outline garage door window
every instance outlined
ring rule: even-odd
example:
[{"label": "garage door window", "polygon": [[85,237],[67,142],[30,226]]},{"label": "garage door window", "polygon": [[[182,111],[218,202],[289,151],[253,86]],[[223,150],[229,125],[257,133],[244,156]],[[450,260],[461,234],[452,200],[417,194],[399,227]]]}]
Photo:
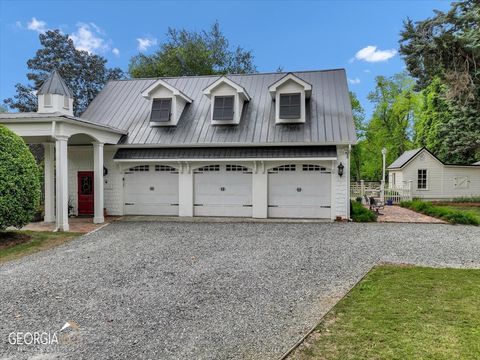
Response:
[{"label": "garage door window", "polygon": [[247,173],[251,173],[248,168],[243,166],[238,165],[234,165],[228,164],[226,166],[226,171],[229,172],[238,172]]},{"label": "garage door window", "polygon": [[155,171],[158,172],[164,172],[177,173],[177,170],[174,168],[170,166],[164,165],[155,165]]},{"label": "garage door window", "polygon": [[209,166],[205,166],[198,169],[197,170],[196,172],[211,172],[220,171],[220,165],[207,165]]},{"label": "garage door window", "polygon": [[149,170],[149,165],[140,165],[133,167],[129,169],[129,171],[136,172],[148,172]]},{"label": "garage door window", "polygon": [[287,164],[289,165],[284,165],[273,168],[268,172],[273,173],[292,171],[296,171],[296,165],[294,164]]},{"label": "garage door window", "polygon": [[302,167],[302,171],[306,171],[310,172],[312,171],[317,172],[328,173],[328,172],[326,168],[319,165],[309,164],[303,164]]}]

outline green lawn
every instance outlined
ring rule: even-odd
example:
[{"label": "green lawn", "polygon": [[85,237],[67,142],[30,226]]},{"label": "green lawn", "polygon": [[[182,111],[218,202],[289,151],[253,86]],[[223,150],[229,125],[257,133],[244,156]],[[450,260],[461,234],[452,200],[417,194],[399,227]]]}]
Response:
[{"label": "green lawn", "polygon": [[[18,258],[35,252],[51,248],[62,244],[69,240],[82,234],[78,233],[64,232],[47,232],[25,231],[9,231],[11,232],[0,233],[0,263]],[[12,237],[24,236],[25,235],[31,238],[30,239],[12,246],[4,247],[3,245],[12,239]]]},{"label": "green lawn", "polygon": [[480,270],[438,269],[415,267],[380,266],[373,269],[343,300],[338,303],[306,341],[288,359],[430,359],[434,360],[449,359],[480,359]]},{"label": "green lawn", "polygon": [[463,212],[467,212],[472,214],[477,217],[480,222],[480,206],[466,206],[461,204],[449,205],[445,205],[441,204],[443,205],[437,205],[437,206],[453,210],[459,210]]}]

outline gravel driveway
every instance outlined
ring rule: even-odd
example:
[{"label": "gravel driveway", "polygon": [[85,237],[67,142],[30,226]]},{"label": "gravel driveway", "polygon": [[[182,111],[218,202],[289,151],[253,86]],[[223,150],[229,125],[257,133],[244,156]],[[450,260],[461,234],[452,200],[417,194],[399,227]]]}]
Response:
[{"label": "gravel driveway", "polygon": [[[378,261],[404,262],[437,266],[480,267],[480,227],[419,224],[366,224],[314,223],[292,224],[270,223],[195,223],[117,222],[65,245],[0,266],[0,358],[49,360],[55,359],[276,359],[313,326],[330,307]],[[66,321],[75,321],[80,328],[61,332],[59,345],[16,346],[8,344],[8,334],[12,332],[57,332]]]}]

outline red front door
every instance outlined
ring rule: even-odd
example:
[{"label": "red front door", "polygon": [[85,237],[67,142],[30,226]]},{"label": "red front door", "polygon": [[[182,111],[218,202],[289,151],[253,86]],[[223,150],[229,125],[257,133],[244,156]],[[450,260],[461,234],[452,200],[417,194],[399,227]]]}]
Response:
[{"label": "red front door", "polygon": [[94,175],[93,171],[79,171],[78,174],[78,211],[79,215],[94,215],[94,181],[93,177]]}]

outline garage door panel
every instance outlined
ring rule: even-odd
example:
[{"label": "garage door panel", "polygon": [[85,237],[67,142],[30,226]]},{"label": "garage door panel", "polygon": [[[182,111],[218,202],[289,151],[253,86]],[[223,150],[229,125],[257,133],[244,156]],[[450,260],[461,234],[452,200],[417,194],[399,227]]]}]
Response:
[{"label": "garage door panel", "polygon": [[[251,174],[240,171],[228,171],[225,169],[246,169],[246,168],[229,165],[214,165],[200,169],[195,172],[194,179],[194,214],[197,216],[230,216],[247,217],[252,215],[252,179]],[[216,171],[205,171],[212,169]]]},{"label": "garage door panel", "polygon": [[331,175],[326,168],[323,168],[318,165],[290,165],[279,167],[269,171],[268,178],[268,217],[293,218],[330,218],[331,194]]},{"label": "garage door panel", "polygon": [[154,171],[157,167],[150,166],[150,170],[127,172],[124,176],[124,188],[125,214],[130,215],[178,215],[178,173],[167,171]]}]

